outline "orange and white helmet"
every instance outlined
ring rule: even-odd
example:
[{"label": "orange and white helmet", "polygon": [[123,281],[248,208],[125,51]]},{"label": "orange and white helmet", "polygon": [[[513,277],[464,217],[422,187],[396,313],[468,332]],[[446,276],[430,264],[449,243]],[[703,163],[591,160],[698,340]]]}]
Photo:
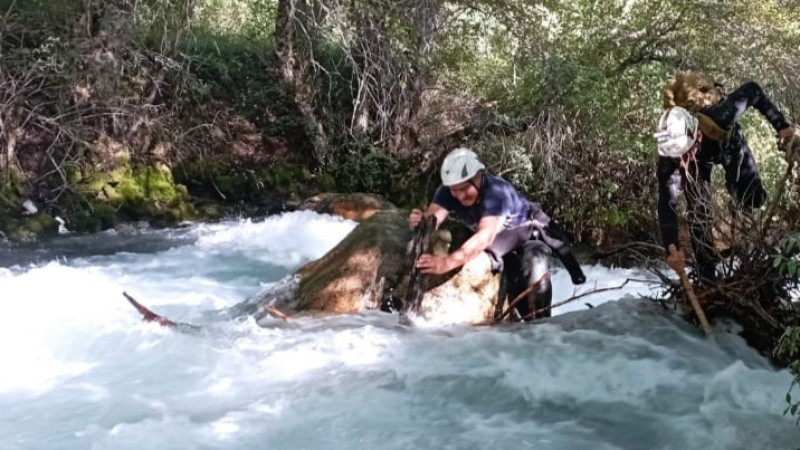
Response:
[{"label": "orange and white helmet", "polygon": [[681,107],[675,106],[666,109],[659,119],[658,124],[658,131],[653,135],[657,141],[658,155],[667,157],[676,158],[680,157],[692,148],[697,141],[698,135],[698,119],[687,110]]}]

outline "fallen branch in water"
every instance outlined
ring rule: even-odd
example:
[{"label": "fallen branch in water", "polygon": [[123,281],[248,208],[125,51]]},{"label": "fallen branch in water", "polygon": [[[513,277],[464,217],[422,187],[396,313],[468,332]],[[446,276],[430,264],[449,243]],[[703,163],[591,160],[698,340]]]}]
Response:
[{"label": "fallen branch in water", "polygon": [[521,299],[526,297],[529,293],[536,289],[544,282],[550,278],[549,273],[544,273],[542,277],[533,284],[527,288],[518,295],[511,301],[506,309],[502,314],[495,318],[495,323],[500,322],[513,310],[516,305]]},{"label": "fallen branch in water", "polygon": [[175,322],[155,313],[140,303],[126,292],[123,292],[123,296],[142,314],[144,322],[155,322],[165,327],[175,328],[176,329],[183,332],[197,332],[201,330],[201,327],[186,323]]},{"label": "fallen branch in water", "polygon": [[574,301],[581,298],[594,294],[613,290],[617,290],[623,288],[631,279],[626,279],[623,283],[618,286],[605,288],[596,289],[579,294],[557,303],[551,305],[547,307],[536,310],[536,309],[524,318],[522,319],[528,319],[533,317],[535,313],[553,309],[564,305]]},{"label": "fallen branch in water", "polygon": [[274,317],[278,318],[284,321],[284,322],[288,322],[288,317],[287,315],[276,308],[272,306],[264,306],[263,309],[268,313]]},{"label": "fallen branch in water", "polygon": [[123,292],[123,296],[142,314],[144,321],[149,322],[154,322],[158,323],[163,326],[168,327],[173,327],[177,325],[177,323],[170,320],[153,312],[144,306],[136,300],[126,292]]}]

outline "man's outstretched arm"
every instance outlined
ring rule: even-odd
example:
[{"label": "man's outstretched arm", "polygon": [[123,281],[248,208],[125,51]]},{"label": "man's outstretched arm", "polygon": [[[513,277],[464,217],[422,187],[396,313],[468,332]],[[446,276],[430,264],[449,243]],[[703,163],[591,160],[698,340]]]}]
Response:
[{"label": "man's outstretched arm", "polygon": [[488,216],[481,219],[475,233],[455,251],[446,256],[436,256],[427,254],[423,255],[417,260],[416,266],[423,274],[443,274],[462,266],[474,258],[489,247],[493,242],[503,223],[500,217],[496,216]]},{"label": "man's outstretched arm", "polygon": [[430,203],[425,212],[424,213],[419,209],[413,208],[409,215],[409,226],[412,230],[416,228],[424,216],[435,216],[437,220],[436,225],[437,230],[441,224],[442,224],[449,214],[449,211],[443,207],[435,203]]}]

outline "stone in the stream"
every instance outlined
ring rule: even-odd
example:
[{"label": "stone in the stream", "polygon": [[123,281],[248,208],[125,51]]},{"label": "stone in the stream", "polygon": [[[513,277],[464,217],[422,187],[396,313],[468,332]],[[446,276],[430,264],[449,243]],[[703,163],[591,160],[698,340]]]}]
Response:
[{"label": "stone in the stream", "polygon": [[[350,205],[348,211],[361,211],[354,216],[364,217],[368,205],[374,205],[374,210],[335,247],[319,259],[306,264],[295,271],[300,280],[294,296],[274,304],[283,311],[292,314],[302,313],[317,314],[356,314],[364,311],[378,309],[387,298],[404,299],[408,283],[407,246],[413,235],[407,223],[408,213],[378,199],[369,200],[361,204],[352,202],[354,198],[345,194],[341,200],[334,194],[324,194],[324,202],[315,202],[325,208],[320,212],[342,210],[329,205]],[[452,274],[430,277],[427,291],[424,295],[418,312],[420,317],[436,323],[472,324],[485,322],[493,317],[499,286],[500,276],[491,274],[489,257],[484,253]]]}]

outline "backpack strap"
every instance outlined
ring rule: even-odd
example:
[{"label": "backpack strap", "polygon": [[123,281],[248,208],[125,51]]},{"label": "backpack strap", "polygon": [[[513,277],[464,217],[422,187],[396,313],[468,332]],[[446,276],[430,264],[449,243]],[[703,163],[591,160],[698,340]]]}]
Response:
[{"label": "backpack strap", "polygon": [[716,142],[724,142],[730,135],[732,130],[727,130],[721,127],[710,117],[702,113],[695,113],[698,120],[698,125],[704,136]]}]

